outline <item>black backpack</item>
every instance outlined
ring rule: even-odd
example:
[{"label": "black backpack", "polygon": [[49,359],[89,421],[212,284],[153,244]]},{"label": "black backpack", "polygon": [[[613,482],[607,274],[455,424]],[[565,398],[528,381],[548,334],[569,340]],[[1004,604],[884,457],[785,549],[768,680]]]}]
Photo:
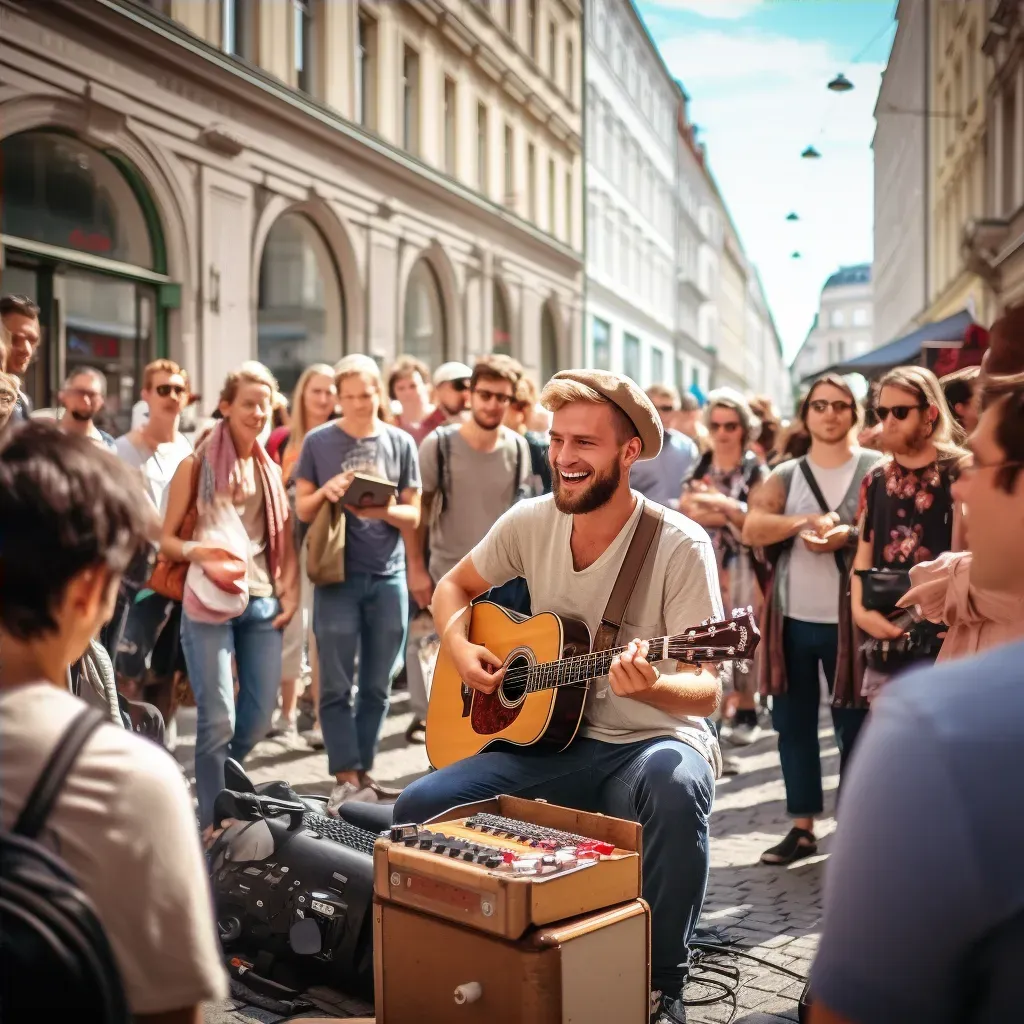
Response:
[{"label": "black backpack", "polygon": [[11,1022],[44,1019],[49,1013],[63,1011],[65,1019],[91,1024],[130,1024],[132,1019],[114,955],[91,901],[80,889],[64,862],[38,839],[67,776],[84,745],[99,726],[108,720],[98,708],[87,707],[67,728],[45,766],[12,830],[0,830],[0,981],[0,1019]]}]

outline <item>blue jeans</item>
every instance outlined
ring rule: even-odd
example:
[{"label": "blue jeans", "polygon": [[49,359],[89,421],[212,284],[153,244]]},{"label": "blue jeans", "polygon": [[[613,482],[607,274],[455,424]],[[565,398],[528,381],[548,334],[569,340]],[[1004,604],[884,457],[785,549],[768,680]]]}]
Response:
[{"label": "blue jeans", "polygon": [[[369,771],[373,765],[382,725],[389,705],[391,684],[400,667],[408,628],[408,593],[405,574],[389,576],[355,573],[340,584],[315,587],[313,625],[320,662],[320,721],[331,775],[347,771]],[[353,701],[356,651],[359,650],[358,693]]]},{"label": "blue jeans", "polygon": [[715,787],[712,769],[701,753],[676,739],[664,738],[619,745],[582,737],[558,754],[505,751],[487,751],[422,777],[407,788],[397,802],[393,818],[396,823],[423,822],[458,805],[505,794],[530,798],[541,797],[556,804],[640,822],[643,827],[643,895],[652,907],[652,987],[675,993],[685,980],[689,941],[700,915],[709,873],[708,828]]},{"label": "blue jeans", "polygon": [[[809,622],[786,617],[783,626],[783,639],[787,693],[772,698],[772,723],[779,737],[779,752],[786,793],[787,813],[795,818],[817,816],[824,810],[818,733],[820,693],[819,663],[823,670],[831,694],[834,684],[839,636],[838,625]],[[867,713],[866,709],[832,707],[831,712],[836,740],[840,753],[840,774],[841,778]]]},{"label": "blue jeans", "polygon": [[[214,799],[225,786],[224,767],[227,756],[242,761],[270,727],[279,687],[282,650],[282,632],[271,625],[281,609],[275,597],[251,598],[244,612],[229,623],[215,625],[197,622],[182,614],[181,637],[189,678],[198,710],[195,764],[200,823],[203,828],[212,823]],[[236,706],[232,668],[232,654],[236,663],[239,691]]]}]

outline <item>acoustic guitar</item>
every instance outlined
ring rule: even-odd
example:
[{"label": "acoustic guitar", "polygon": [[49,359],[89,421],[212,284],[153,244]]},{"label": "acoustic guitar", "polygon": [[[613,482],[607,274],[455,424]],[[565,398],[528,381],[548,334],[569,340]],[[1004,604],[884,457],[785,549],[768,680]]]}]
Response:
[{"label": "acoustic guitar", "polygon": [[[493,694],[480,693],[461,680],[444,645],[441,649],[433,674],[426,724],[426,749],[431,764],[437,769],[495,746],[516,747],[538,746],[552,752],[567,748],[579,731],[590,682],[607,674],[611,664],[624,646],[592,653],[589,627],[579,620],[546,612],[525,618],[487,601],[472,607],[469,639],[501,658],[504,676]],[[650,639],[648,661],[674,660],[694,665],[719,661],[752,659],[760,637],[750,609],[734,611],[731,619],[700,624],[675,635]]]}]

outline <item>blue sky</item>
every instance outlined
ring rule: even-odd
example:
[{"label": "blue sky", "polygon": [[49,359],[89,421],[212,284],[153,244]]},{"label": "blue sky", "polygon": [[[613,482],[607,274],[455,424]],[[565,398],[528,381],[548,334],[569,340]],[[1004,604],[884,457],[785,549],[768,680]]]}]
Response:
[{"label": "blue sky", "polygon": [[[895,0],[637,0],[637,5],[672,74],[681,81],[690,99],[690,116],[708,150],[709,163],[749,256],[757,265],[789,362],[808,332],[824,281],[838,266],[872,260],[873,209],[872,114],[882,73],[895,31]],[[841,70],[856,86],[845,95],[828,92],[826,83]],[[809,144],[823,153],[820,160],[801,160],[800,153]],[[800,215],[797,223],[785,221],[790,210]]]}]

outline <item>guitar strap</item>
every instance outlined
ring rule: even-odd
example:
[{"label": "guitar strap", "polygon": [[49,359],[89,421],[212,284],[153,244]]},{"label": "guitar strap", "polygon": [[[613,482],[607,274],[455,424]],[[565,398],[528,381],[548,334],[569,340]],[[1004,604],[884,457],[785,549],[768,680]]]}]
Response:
[{"label": "guitar strap", "polygon": [[643,503],[643,510],[628,547],[603,615],[593,647],[594,652],[610,649],[615,646],[622,621],[650,549],[661,528],[663,517],[663,508],[640,498]]}]

